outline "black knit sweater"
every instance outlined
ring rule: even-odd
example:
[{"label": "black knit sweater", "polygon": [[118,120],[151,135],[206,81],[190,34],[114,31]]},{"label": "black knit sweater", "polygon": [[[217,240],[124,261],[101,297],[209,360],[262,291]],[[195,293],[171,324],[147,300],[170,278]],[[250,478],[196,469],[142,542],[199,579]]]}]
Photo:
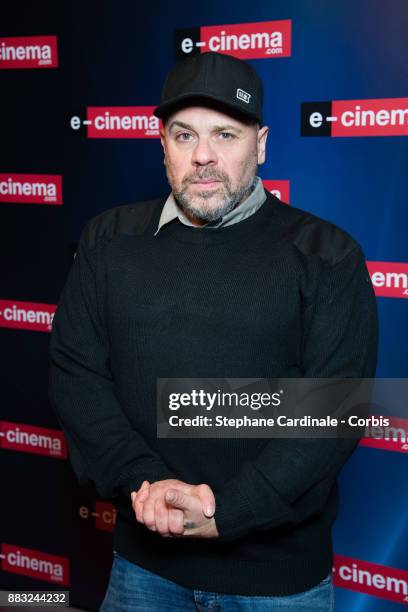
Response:
[{"label": "black knit sweater", "polygon": [[[156,378],[161,377],[207,378],[375,377],[377,349],[377,313],[374,293],[360,246],[351,236],[325,220],[284,204],[267,191],[267,200],[255,214],[233,225],[217,228],[188,227],[175,218],[154,236],[165,199],[113,208],[91,219],[85,227],[54,318],[50,347],[51,361],[49,395],[68,442],[71,460],[79,481],[92,480],[102,496],[112,498],[119,511],[114,534],[114,547],[123,557],[186,587],[242,595],[288,595],[313,587],[330,572],[332,564],[331,528],[338,511],[337,475],[357,444],[356,439],[158,439],[156,433]],[[130,491],[138,489],[145,478],[151,482],[173,477],[192,484],[207,483],[216,495],[215,521],[221,537],[212,539],[164,538],[137,522],[131,508]]]}]

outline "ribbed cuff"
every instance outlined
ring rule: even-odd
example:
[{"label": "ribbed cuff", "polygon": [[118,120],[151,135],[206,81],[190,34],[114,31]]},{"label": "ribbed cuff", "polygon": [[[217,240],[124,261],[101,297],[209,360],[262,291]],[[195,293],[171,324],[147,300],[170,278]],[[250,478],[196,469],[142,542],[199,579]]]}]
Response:
[{"label": "ribbed cuff", "polygon": [[277,492],[271,485],[260,478],[258,473],[248,465],[240,472],[239,483],[237,478],[228,482],[219,493],[215,495],[216,501],[216,511],[214,516],[220,540],[227,541],[236,539],[256,530],[262,531],[274,528],[291,518],[292,510],[290,506]]},{"label": "ribbed cuff", "polygon": [[236,539],[250,532],[255,521],[252,512],[250,504],[245,495],[244,496],[232,482],[220,493],[215,495],[216,505],[216,509],[214,517],[219,536],[219,541],[228,541]]}]

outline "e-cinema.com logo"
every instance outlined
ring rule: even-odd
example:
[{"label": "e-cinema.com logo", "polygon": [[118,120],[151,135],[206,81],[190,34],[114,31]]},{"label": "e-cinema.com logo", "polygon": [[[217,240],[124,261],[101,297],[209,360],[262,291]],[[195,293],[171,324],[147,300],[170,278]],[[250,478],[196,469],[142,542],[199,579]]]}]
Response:
[{"label": "e-cinema.com logo", "polygon": [[96,501],[95,506],[95,510],[93,511],[85,505],[80,506],[79,513],[80,518],[86,520],[95,519],[94,525],[96,529],[112,532],[115,525],[117,512],[115,507],[111,503],[102,501]]},{"label": "e-cinema.com logo", "polygon": [[67,448],[65,439],[62,431],[54,429],[35,426],[23,423],[17,423],[5,421],[0,421],[0,448],[16,451],[32,453],[60,459],[67,459]]},{"label": "e-cinema.com logo", "polygon": [[377,564],[354,558],[348,557],[341,555],[334,555],[333,577],[334,586],[351,590],[392,601],[401,604],[408,604],[408,571],[396,568]]},{"label": "e-cinema.com logo", "polygon": [[284,203],[289,204],[289,198],[290,184],[289,180],[268,180],[262,179],[263,187],[269,191]]},{"label": "e-cinema.com logo", "polygon": [[359,446],[364,447],[396,452],[408,453],[408,419],[393,416],[388,418],[390,424],[387,426],[367,425],[364,436],[360,439]]},{"label": "e-cinema.com logo", "polygon": [[319,102],[305,102],[301,104],[301,135],[306,137],[315,136],[335,137],[358,136],[397,136],[408,135],[408,98],[389,98],[387,99],[343,100]]},{"label": "e-cinema.com logo", "polygon": [[408,298],[408,263],[402,262],[393,262],[367,261],[367,267],[369,272],[376,296],[383,297],[387,297]]},{"label": "e-cinema.com logo", "polygon": [[32,36],[30,37],[14,37],[0,38],[0,69],[31,68],[54,68],[58,67],[57,45],[57,36]]},{"label": "e-cinema.com logo", "polygon": [[51,332],[53,319],[56,309],[56,305],[52,304],[38,303],[18,301],[4,299],[0,299],[0,328],[8,328],[47,332]]},{"label": "e-cinema.com logo", "polygon": [[279,20],[275,21],[207,26],[176,30],[174,36],[174,58],[176,62],[191,56],[209,51],[214,51],[244,59],[287,57],[291,56],[291,20]]},{"label": "e-cinema.com logo", "polygon": [[2,542],[0,556],[1,570],[31,577],[35,579],[67,586],[70,584],[69,571],[69,559],[65,557],[53,555],[42,551],[26,548]]},{"label": "e-cinema.com logo", "polygon": [[72,116],[70,120],[70,125],[72,129],[77,131],[86,126],[86,134],[88,138],[160,138],[160,133],[161,121],[152,113],[157,106],[133,106],[127,107],[120,106],[116,107],[87,107],[87,114],[86,119],[81,119],[81,117],[76,115]]},{"label": "e-cinema.com logo", "polygon": [[41,204],[62,205],[62,175],[57,175],[0,173],[0,202],[35,204]]}]

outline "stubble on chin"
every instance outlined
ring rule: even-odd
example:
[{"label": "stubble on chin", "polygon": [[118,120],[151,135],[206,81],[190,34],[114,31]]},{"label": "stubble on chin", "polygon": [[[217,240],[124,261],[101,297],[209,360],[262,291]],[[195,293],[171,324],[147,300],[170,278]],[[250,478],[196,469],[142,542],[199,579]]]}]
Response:
[{"label": "stubble on chin", "polygon": [[202,221],[214,221],[222,217],[234,207],[235,203],[231,197],[231,191],[222,183],[216,190],[205,190],[201,191],[197,189],[192,193],[193,188],[189,184],[179,191],[173,191],[174,196],[183,211]]},{"label": "stubble on chin", "polygon": [[[167,177],[174,196],[178,204],[183,211],[201,221],[209,222],[218,220],[232,210],[242,201],[248,197],[252,190],[257,166],[255,164],[255,174],[248,180],[247,184],[239,186],[236,190],[232,190],[230,181],[228,176],[202,175],[199,177],[190,177],[184,180],[180,187],[176,186],[170,171],[167,168]],[[192,193],[191,183],[198,178],[212,178],[223,181],[220,187],[213,191],[205,190]]]}]

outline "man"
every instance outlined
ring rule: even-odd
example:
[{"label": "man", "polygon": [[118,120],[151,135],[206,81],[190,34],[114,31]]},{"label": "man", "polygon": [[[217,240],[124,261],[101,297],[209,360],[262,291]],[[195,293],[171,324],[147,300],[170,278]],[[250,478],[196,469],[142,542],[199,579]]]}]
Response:
[{"label": "man", "polygon": [[328,222],[292,206],[286,206],[263,188],[256,167],[264,162],[268,128],[262,125],[263,82],[246,62],[218,53],[202,53],[176,66],[167,77],[156,115],[162,118],[161,140],[171,193],[167,198],[109,209],[89,221],[81,235],[76,256],[55,314],[51,339],[50,397],[67,438],[72,464],[80,481],[93,480],[101,496],[112,497],[119,511],[114,534],[114,563],[102,610],[331,610],[333,605],[331,528],[338,509],[337,475],[357,444],[357,439],[157,439],[156,431],[156,378],[292,378],[358,378],[375,376],[377,348],[377,315],[374,294],[360,246],[350,235]]}]

